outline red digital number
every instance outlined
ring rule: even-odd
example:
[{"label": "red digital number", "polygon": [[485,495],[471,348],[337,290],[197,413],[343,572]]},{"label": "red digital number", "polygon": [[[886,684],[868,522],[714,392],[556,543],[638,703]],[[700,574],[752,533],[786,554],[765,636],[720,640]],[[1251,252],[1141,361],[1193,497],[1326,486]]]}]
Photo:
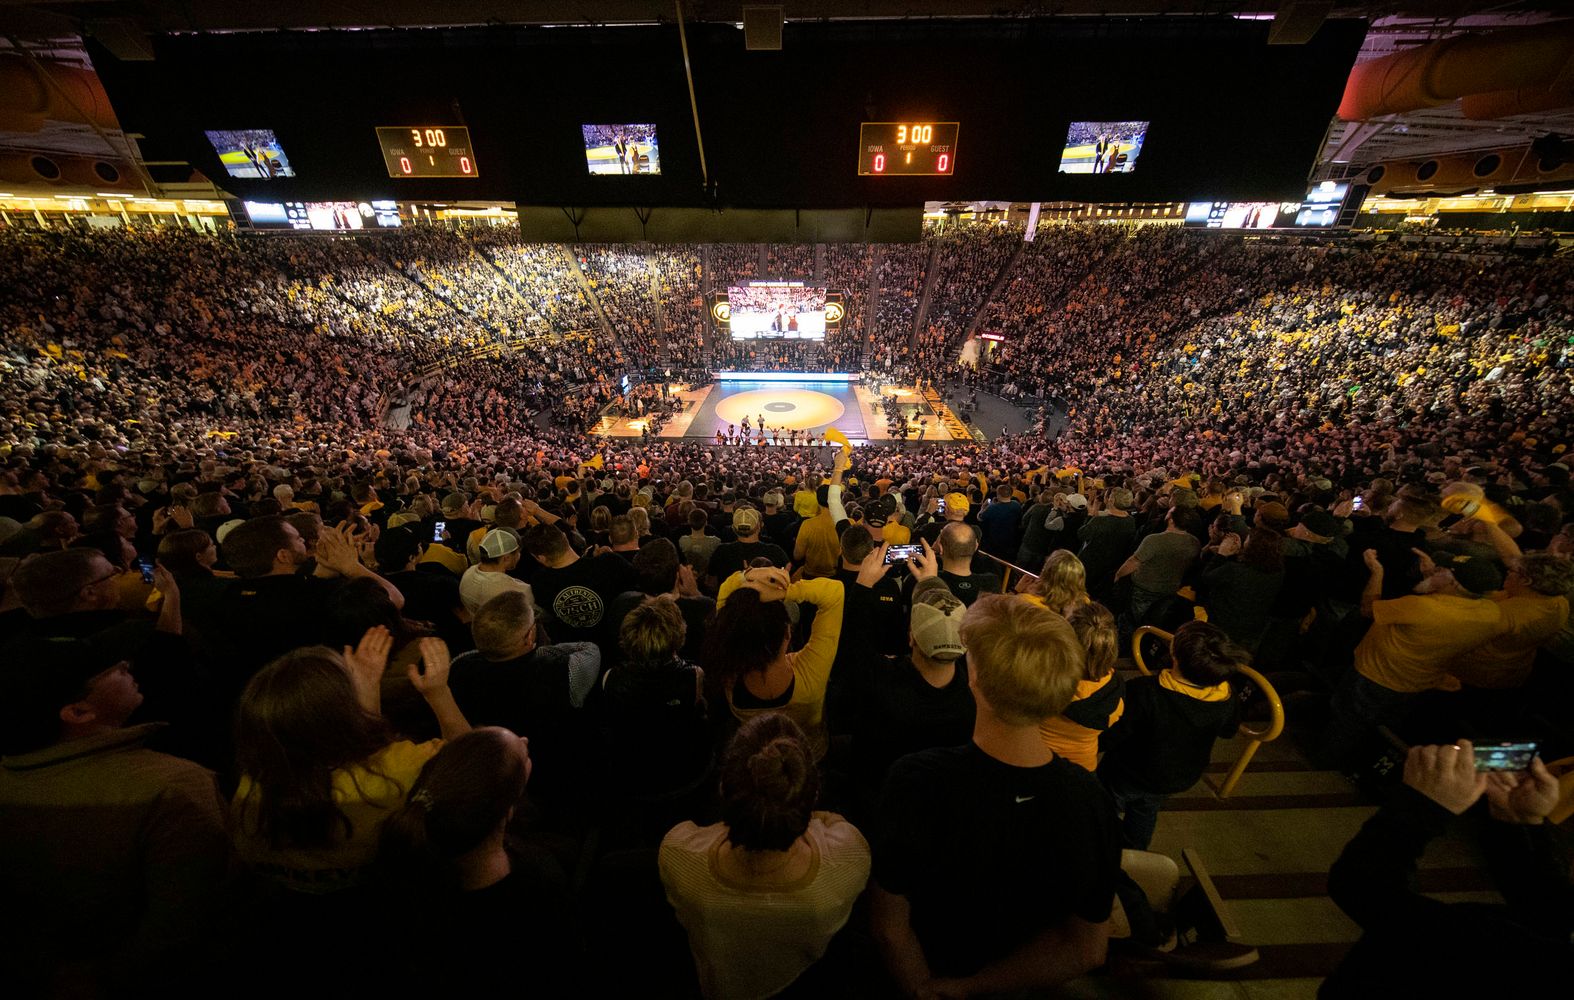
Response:
[{"label": "red digital number", "polygon": [[460,157],[460,163],[461,169],[463,173],[468,174],[472,173],[472,167],[470,159],[467,157]]},{"label": "red digital number", "polygon": [[942,173],[947,172],[950,164],[950,158],[949,154],[940,154],[937,161],[937,170]]},{"label": "red digital number", "polygon": [[877,173],[885,171],[885,157],[883,153],[875,155],[873,162],[873,171]]},{"label": "red digital number", "polygon": [[413,170],[411,162],[407,157],[400,157],[399,162],[402,172],[406,174],[411,174]]}]

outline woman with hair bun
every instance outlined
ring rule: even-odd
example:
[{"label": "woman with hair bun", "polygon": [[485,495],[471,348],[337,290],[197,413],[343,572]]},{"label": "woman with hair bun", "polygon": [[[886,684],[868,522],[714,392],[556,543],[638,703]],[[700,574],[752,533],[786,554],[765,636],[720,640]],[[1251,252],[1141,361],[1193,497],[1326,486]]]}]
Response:
[{"label": "woman with hair bun", "polygon": [[707,998],[765,998],[786,989],[823,955],[830,940],[846,922],[870,872],[870,851],[862,834],[838,814],[814,811],[820,782],[813,755],[802,729],[786,715],[776,713],[754,716],[739,729],[723,757],[721,780],[721,823],[703,827],[685,821],[668,832],[659,850],[659,868],[668,897],[688,935],[702,989]]},{"label": "woman with hair bun", "polygon": [[[428,987],[461,994],[528,983],[543,996],[569,992],[566,972],[573,952],[563,915],[570,909],[566,877],[557,863],[508,836],[516,810],[523,803],[531,766],[527,740],[502,727],[484,727],[447,742],[421,769],[403,806],[382,825],[378,879],[392,911],[441,914],[439,944],[409,957],[399,970],[401,993],[425,992]],[[533,956],[526,972],[517,955],[521,942],[528,942]]]}]

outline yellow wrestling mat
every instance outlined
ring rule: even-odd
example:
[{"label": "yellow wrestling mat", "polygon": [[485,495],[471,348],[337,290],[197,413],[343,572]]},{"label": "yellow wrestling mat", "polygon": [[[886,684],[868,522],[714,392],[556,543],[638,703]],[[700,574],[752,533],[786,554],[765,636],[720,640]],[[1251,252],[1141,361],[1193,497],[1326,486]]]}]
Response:
[{"label": "yellow wrestling mat", "polygon": [[752,427],[763,414],[766,426],[801,430],[829,425],[843,416],[845,408],[842,402],[827,394],[805,389],[782,388],[747,391],[726,397],[716,404],[715,413],[718,420],[739,425],[746,416]]}]

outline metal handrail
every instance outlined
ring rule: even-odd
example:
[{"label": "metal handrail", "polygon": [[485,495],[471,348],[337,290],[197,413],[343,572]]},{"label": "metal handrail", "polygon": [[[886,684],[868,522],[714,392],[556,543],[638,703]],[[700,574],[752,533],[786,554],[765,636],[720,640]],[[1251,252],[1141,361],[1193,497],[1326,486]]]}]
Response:
[{"label": "metal handrail", "polygon": [[979,549],[977,554],[981,555],[1004,568],[1000,593],[1006,594],[1012,592],[1010,585],[1011,574],[1014,570],[1021,577],[1037,580],[1039,575]]},{"label": "metal handrail", "polygon": [[[1277,691],[1263,675],[1247,664],[1238,664],[1236,670],[1260,690],[1270,707],[1270,717],[1266,723],[1242,721],[1238,728],[1238,734],[1249,742],[1216,793],[1220,799],[1228,798],[1260,746],[1277,738],[1282,734],[1285,720],[1283,704]],[[1153,674],[1145,662],[1141,647],[1142,640],[1151,635],[1167,643],[1174,638],[1172,634],[1154,626],[1141,626],[1132,635],[1132,658],[1140,672],[1146,675]]]}]

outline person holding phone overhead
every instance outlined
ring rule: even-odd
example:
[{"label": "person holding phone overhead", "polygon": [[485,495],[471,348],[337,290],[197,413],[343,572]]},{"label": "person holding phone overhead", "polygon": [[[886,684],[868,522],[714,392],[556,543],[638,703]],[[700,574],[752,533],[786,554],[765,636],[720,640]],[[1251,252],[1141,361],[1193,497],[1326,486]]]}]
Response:
[{"label": "person holding phone overhead", "polygon": [[[1456,744],[1411,747],[1404,762],[1403,784],[1353,838],[1329,872],[1328,893],[1335,903],[1363,928],[1364,934],[1317,994],[1325,1000],[1380,996],[1519,996],[1565,980],[1574,963],[1574,892],[1566,859],[1561,861],[1554,828],[1547,820],[1559,803],[1559,785],[1538,756],[1523,771],[1483,773],[1477,769],[1473,744],[1463,739]],[[1483,845],[1504,904],[1444,903],[1416,892],[1410,884],[1424,849],[1454,817],[1468,811],[1483,797],[1488,803]]]}]

